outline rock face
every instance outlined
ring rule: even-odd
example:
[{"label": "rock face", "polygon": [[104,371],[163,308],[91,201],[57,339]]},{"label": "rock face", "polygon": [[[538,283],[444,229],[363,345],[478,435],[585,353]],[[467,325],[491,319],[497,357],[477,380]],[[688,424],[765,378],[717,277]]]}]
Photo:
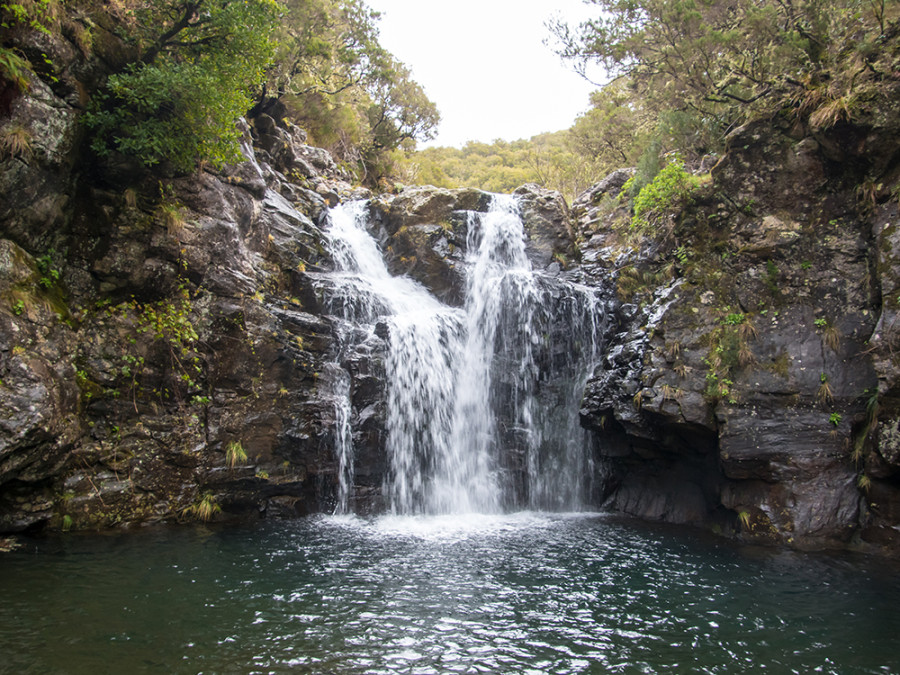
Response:
[{"label": "rock face", "polygon": [[[379,508],[385,472],[385,331],[349,341],[316,276],[332,267],[322,229],[328,207],[344,199],[372,196],[351,186],[326,151],[306,145],[304,133],[270,109],[244,126],[244,163],[162,181],[121,156],[89,166],[74,90],[89,85],[78,77],[96,78],[102,63],[80,70],[65,46],[58,46],[59,63],[74,63],[54,89],[35,78],[27,94],[13,95],[9,115],[0,119],[0,132],[21,134],[22,145],[0,160],[0,181],[7,197],[0,209],[0,532],[105,527],[190,519],[294,515],[334,508],[339,478],[336,435],[340,398],[348,395],[356,460],[352,508],[360,512]],[[445,302],[461,304],[466,282],[462,267],[473,213],[486,211],[493,197],[483,191],[417,188],[370,202],[376,230],[394,273],[413,276]],[[572,237],[565,241],[566,205],[557,197],[531,187],[523,203],[537,203],[531,221],[536,255],[549,259],[557,249],[572,251]]]},{"label": "rock face", "polygon": [[409,188],[392,198],[372,202],[371,213],[380,230],[375,233],[385,252],[391,274],[407,274],[421,283],[437,298],[447,304],[458,306],[464,301],[465,275],[462,265],[468,245],[468,221],[472,212],[486,212],[491,202],[491,194],[473,189],[454,190],[425,186]]},{"label": "rock face", "polygon": [[[307,145],[304,133],[270,107],[244,127],[244,163],[163,181],[120,157],[92,165],[78,120],[82,99],[110,65],[127,61],[127,47],[98,24],[94,59],[86,63],[71,43],[31,45],[58,65],[55,81],[34,78],[26,95],[1,85],[0,230],[0,532],[102,527],[206,517],[286,516],[334,508],[340,476],[336,451],[339,416],[349,413],[356,459],[352,508],[361,512],[380,508],[385,473],[386,324],[351,340],[318,281],[331,266],[323,230],[326,209],[340,200],[373,196],[352,187],[326,151]],[[586,348],[571,324],[571,302],[561,280],[587,285],[605,322],[590,331],[604,345],[603,358],[585,385],[580,421],[599,438],[595,501],[617,511],[655,520],[703,525],[744,540],[811,548],[853,548],[897,554],[900,549],[900,233],[897,91],[888,89],[884,101],[855,121],[819,131],[776,119],[735,130],[726,153],[689,198],[653,215],[652,228],[632,228],[623,186],[633,172],[617,170],[567,207],[560,195],[529,184],[515,191],[526,228],[528,256],[541,277],[542,309],[549,327],[533,351],[536,367],[580,383],[588,373],[571,373],[572,353]],[[466,252],[473,243],[472,217],[489,209],[492,197],[483,191],[419,187],[370,199],[373,228],[394,274],[408,274],[449,305],[464,302]],[[543,408],[578,395],[542,380]],[[523,482],[522,457],[508,457],[510,482]],[[511,446],[521,432],[511,420],[500,419]],[[521,332],[511,325],[499,339],[515,342]]]},{"label": "rock face", "polygon": [[333,447],[334,407],[323,365],[330,357],[335,332],[329,318],[321,316],[308,271],[324,263],[320,222],[329,200],[354,193],[323,150],[306,146],[299,130],[262,117],[245,129],[245,163],[164,182],[117,159],[107,166],[88,167],[79,134],[77,103],[65,94],[79,81],[76,67],[70,79],[58,82],[54,91],[35,77],[27,93],[14,96],[0,130],[22,142],[0,160],[3,199],[0,216],[0,531],[100,527],[196,517],[203,504],[222,515],[295,514],[330,507],[336,480]]},{"label": "rock face", "polygon": [[564,264],[572,259],[575,253],[574,234],[571,225],[567,206],[560,193],[532,184],[526,184],[513,192],[518,198],[527,237],[527,252],[535,269],[544,269],[555,261]]},{"label": "rock face", "polygon": [[898,551],[897,518],[896,387],[892,351],[897,304],[893,237],[898,208],[885,187],[867,194],[862,187],[883,181],[884,156],[895,152],[894,128],[872,128],[862,137],[858,129],[837,128],[814,135],[762,122],[736,130],[707,184],[695,191],[690,202],[659,216],[655,229],[635,240],[625,202],[614,196],[622,181],[612,176],[577,201],[574,209],[586,267],[613,273],[618,289],[617,333],[586,389],[582,421],[605,437],[602,447],[613,480],[608,484],[607,506],[642,518],[708,525],[751,541],[781,543],[804,548],[843,547]]}]

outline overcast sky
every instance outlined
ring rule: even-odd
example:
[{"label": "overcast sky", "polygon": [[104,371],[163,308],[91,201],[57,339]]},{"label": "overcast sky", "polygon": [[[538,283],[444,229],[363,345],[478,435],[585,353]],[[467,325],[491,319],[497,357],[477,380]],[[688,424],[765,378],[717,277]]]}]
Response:
[{"label": "overcast sky", "polygon": [[556,0],[551,3],[527,0],[366,0],[371,8],[382,13],[380,23],[381,44],[412,70],[414,78],[436,104],[442,116],[437,139],[419,147],[438,145],[462,146],[468,140],[490,142],[496,139],[514,140],[570,127],[577,115],[589,107],[589,93],[596,88],[578,75],[542,42],[550,36],[545,24],[556,12],[568,19],[577,20],[588,16],[589,9],[579,0]]}]

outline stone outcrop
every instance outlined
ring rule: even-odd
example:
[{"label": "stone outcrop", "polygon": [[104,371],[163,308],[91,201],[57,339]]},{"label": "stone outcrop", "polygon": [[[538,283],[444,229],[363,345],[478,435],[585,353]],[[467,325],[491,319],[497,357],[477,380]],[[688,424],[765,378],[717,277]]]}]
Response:
[{"label": "stone outcrop", "polygon": [[[897,425],[892,356],[897,303],[892,238],[898,210],[887,185],[897,177],[883,170],[895,149],[894,129],[837,128],[814,135],[774,122],[752,124],[731,134],[728,151],[688,203],[659,216],[653,230],[635,238],[625,198],[616,197],[625,176],[616,174],[584,195],[574,206],[585,267],[615,275],[619,299],[616,334],[586,389],[582,421],[598,432],[611,476],[606,502],[610,508],[644,518],[710,526],[750,541],[780,543],[803,548],[844,547],[897,551],[897,471],[894,432]],[[865,186],[885,181],[876,193],[865,193]]]},{"label": "stone outcrop", "polygon": [[518,199],[527,238],[526,251],[535,269],[545,269],[554,262],[565,264],[573,260],[575,254],[574,235],[565,201],[560,193],[532,184],[527,184],[520,187],[513,193]]},{"label": "stone outcrop", "polygon": [[5,197],[0,208],[0,391],[0,531],[98,527],[193,518],[202,502],[226,515],[294,514],[327,508],[334,495],[333,405],[322,366],[333,347],[333,325],[320,313],[309,271],[324,263],[320,223],[329,202],[355,194],[326,152],[304,145],[300,130],[262,117],[245,129],[245,163],[164,181],[114,157],[107,166],[88,166],[80,132],[77,103],[66,95],[79,75],[73,68],[72,81],[59,83],[55,91],[34,77],[27,92],[14,97],[0,132],[21,141],[0,160],[0,177]]},{"label": "stone outcrop", "polygon": [[468,245],[470,213],[487,211],[491,201],[490,193],[472,189],[453,190],[424,186],[404,189],[399,195],[372,201],[371,214],[378,230],[373,233],[379,241],[392,274],[406,274],[420,282],[441,301],[458,307],[463,301],[465,285],[465,273],[462,265]]}]

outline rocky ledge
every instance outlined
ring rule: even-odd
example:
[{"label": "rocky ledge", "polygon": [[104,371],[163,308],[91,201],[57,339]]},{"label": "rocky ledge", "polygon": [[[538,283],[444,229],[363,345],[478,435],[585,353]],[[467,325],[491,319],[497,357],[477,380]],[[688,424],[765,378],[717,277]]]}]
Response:
[{"label": "rocky ledge", "polygon": [[587,268],[614,275],[618,296],[615,335],[587,387],[582,410],[583,423],[596,431],[609,474],[606,507],[646,519],[702,525],[753,542],[783,544],[800,548],[852,548],[896,554],[900,548],[900,456],[897,451],[898,371],[897,163],[896,118],[873,117],[861,125],[812,130],[777,120],[751,124],[732,133],[726,153],[690,192],[653,217],[651,229],[634,223],[622,186],[630,173],[618,172],[583,195],[573,208]]}]

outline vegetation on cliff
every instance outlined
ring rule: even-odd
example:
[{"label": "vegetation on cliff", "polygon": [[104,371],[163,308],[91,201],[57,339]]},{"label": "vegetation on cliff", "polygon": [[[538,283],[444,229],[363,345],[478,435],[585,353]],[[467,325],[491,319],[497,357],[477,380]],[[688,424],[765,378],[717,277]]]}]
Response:
[{"label": "vegetation on cliff", "polygon": [[894,72],[881,47],[896,27],[891,22],[897,15],[896,2],[845,0],[839,2],[764,0],[736,0],[726,3],[690,0],[640,0],[591,0],[598,8],[598,18],[573,27],[559,21],[554,27],[563,56],[573,59],[579,67],[597,60],[613,75],[624,80],[632,93],[628,102],[646,109],[659,121],[674,110],[680,120],[669,129],[684,148],[704,152],[720,147],[723,134],[751,118],[788,109],[810,116],[813,124],[824,127],[849,118],[875,86]]},{"label": "vegetation on cliff", "polygon": [[46,54],[23,46],[29,33],[40,30],[51,40],[71,34],[88,59],[99,57],[102,73],[89,84],[84,122],[92,137],[92,148],[102,157],[115,151],[135,158],[146,166],[162,165],[182,174],[205,162],[218,166],[239,157],[237,121],[241,115],[279,110],[280,116],[303,126],[313,142],[327,148],[363,181],[374,182],[390,170],[399,150],[410,150],[417,140],[430,138],[440,116],[407,69],[378,43],[377,14],[358,0],[258,0],[214,2],[207,0],[122,0],[110,4],[87,0],[63,4],[53,0],[29,0],[0,4],[4,37],[0,52],[0,77],[5,101],[26,89],[29,70],[52,86],[58,83],[57,68]]},{"label": "vegetation on cliff", "polygon": [[188,172],[200,161],[208,161],[217,166],[240,159],[239,144],[240,132],[234,122],[250,108],[254,88],[262,83],[276,43],[270,38],[280,17],[281,7],[272,0],[252,0],[245,2],[215,3],[192,2],[180,3],[158,2],[135,6],[122,24],[135,48],[138,59],[128,64],[123,71],[110,76],[104,89],[97,94],[85,121],[94,134],[92,148],[103,157],[113,150],[135,157],[148,166],[167,161],[178,171]]},{"label": "vegetation on cliff", "polygon": [[[633,166],[641,160],[659,170],[666,164],[657,158],[676,151],[692,165],[703,156],[723,151],[726,136],[738,126],[755,118],[781,115],[817,130],[853,121],[873,109],[883,88],[893,81],[897,68],[895,47],[900,4],[883,0],[826,2],[819,0],[732,0],[725,3],[708,0],[589,0],[597,9],[597,18],[573,26],[562,17],[551,26],[559,53],[583,72],[589,64],[601,64],[613,79],[592,95],[589,109],[567,130],[513,143],[471,144],[462,150],[439,148],[418,152],[411,158],[419,172],[412,175],[446,186],[492,187],[517,174],[573,197],[585,187],[579,177],[587,172],[596,178],[622,166]],[[512,160],[507,148],[516,149]]]}]

